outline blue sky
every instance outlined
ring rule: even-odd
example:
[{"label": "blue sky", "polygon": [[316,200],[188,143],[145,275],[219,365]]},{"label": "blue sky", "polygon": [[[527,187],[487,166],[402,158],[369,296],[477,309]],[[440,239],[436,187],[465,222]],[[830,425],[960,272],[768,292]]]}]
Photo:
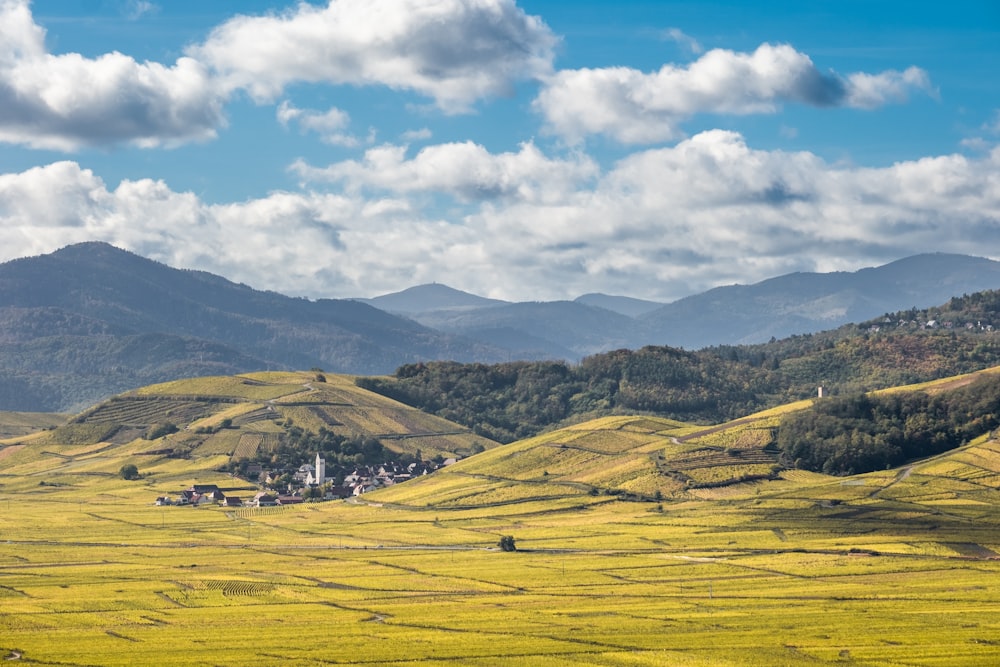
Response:
[{"label": "blue sky", "polygon": [[854,270],[922,252],[946,251],[1000,258],[1000,9],[995,2],[572,2],[493,0],[346,0],[293,4],[242,1],[0,0],[0,260],[45,253],[78,241],[103,240],[178,267],[207,270],[259,288],[312,297],[372,296],[434,281],[488,296],[516,300],[550,300],[598,291],[667,301],[722,284],[754,282],[791,271]]}]

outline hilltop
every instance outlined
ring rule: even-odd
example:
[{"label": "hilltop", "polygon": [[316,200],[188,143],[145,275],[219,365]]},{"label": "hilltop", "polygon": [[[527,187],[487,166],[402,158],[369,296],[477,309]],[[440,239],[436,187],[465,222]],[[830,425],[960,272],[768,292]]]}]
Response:
[{"label": "hilltop", "polygon": [[497,445],[458,425],[360,389],[348,377],[315,373],[270,372],[188,379],[144,387],[97,404],[56,427],[0,441],[0,487],[6,492],[44,487],[48,493],[100,481],[99,486],[115,486],[121,466],[135,464],[147,494],[164,493],[195,482],[232,484],[231,473],[245,474],[253,463],[262,474],[269,472],[289,483],[291,473],[320,453],[327,459],[332,480],[334,471],[391,461],[416,461],[466,456]]},{"label": "hilltop", "polygon": [[14,260],[0,265],[0,406],[10,410],[75,411],[107,396],[151,383],[200,375],[219,375],[271,369],[320,368],[343,373],[385,373],[409,361],[427,358],[499,360],[507,357],[495,349],[434,331],[416,323],[352,300],[306,300],[258,290],[204,272],[175,269],[103,243],[82,243],[43,256]]},{"label": "hilltop", "polygon": [[[372,299],[302,299],[256,289],[205,272],[175,269],[103,243],[81,243],[41,256],[0,263],[0,409],[73,412],[109,396],[152,383],[194,376],[308,368],[367,375],[389,373],[407,364],[435,361],[475,362],[566,360],[571,363],[610,351],[648,346],[701,349],[714,345],[728,346],[830,328],[848,320],[863,320],[903,309],[930,307],[958,295],[998,286],[999,263],[986,259],[951,255],[922,255],[853,273],[791,274],[753,285],[723,287],[669,304],[601,294],[584,295],[573,301],[509,303],[473,295],[435,283]],[[757,394],[780,394],[767,405],[795,397],[781,388],[766,387]],[[745,413],[762,406],[745,400],[732,409]],[[697,411],[669,413],[683,419],[701,419]],[[726,417],[720,410],[704,416],[716,420]],[[769,349],[750,354],[777,357]]]}]

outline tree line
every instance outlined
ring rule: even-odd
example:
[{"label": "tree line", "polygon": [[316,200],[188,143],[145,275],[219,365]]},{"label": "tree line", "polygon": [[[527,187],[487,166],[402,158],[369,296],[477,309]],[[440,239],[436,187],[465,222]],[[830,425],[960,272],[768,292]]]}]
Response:
[{"label": "tree line", "polygon": [[957,447],[1000,426],[1000,376],[988,375],[967,386],[934,394],[919,391],[845,396],[818,401],[811,409],[789,414],[782,419],[777,433],[777,444],[787,460],[795,467],[829,474],[846,475],[896,467],[910,460],[932,456]]},{"label": "tree line", "polygon": [[[821,333],[800,335],[760,345],[717,346],[694,351],[658,346],[593,355],[574,365],[558,362],[514,362],[495,364],[432,362],[404,365],[392,376],[358,378],[360,386],[469,427],[481,435],[503,443],[529,437],[547,429],[603,415],[622,413],[648,413],[696,423],[717,423],[788,402],[814,396],[819,385],[832,395],[845,395],[965,373],[1000,364],[1000,336],[983,328],[1000,319],[1000,291],[957,297],[941,308],[893,313],[871,321]],[[924,322],[935,317],[948,317],[954,328],[927,329],[909,324],[919,319]],[[970,321],[981,325],[973,330],[964,328]]]}]

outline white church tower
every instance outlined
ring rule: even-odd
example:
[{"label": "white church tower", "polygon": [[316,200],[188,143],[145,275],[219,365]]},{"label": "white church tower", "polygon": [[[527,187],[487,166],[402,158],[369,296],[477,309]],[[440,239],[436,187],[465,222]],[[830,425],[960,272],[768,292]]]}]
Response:
[{"label": "white church tower", "polygon": [[315,477],[317,486],[325,483],[325,459],[321,458],[319,453],[317,452],[315,464]]}]

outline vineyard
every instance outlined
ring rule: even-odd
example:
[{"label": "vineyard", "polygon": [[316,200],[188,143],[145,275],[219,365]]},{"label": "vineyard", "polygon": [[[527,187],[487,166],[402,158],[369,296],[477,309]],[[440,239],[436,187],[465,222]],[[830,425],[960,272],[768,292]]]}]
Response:
[{"label": "vineyard", "polygon": [[[204,381],[214,392],[245,387],[262,392],[281,380],[300,397],[330,398],[332,386],[342,403],[272,404],[269,399],[238,399],[158,440],[86,441],[118,428],[102,421],[69,424],[0,448],[0,655],[25,664],[91,665],[336,664],[414,667],[437,665],[588,665],[592,667],[786,665],[993,666],[1000,646],[1000,608],[993,583],[1000,574],[1000,443],[985,435],[955,450],[893,469],[840,478],[797,469],[775,472],[768,416],[706,429],[646,416],[604,418],[484,451],[431,474],[343,502],[315,502],[266,508],[156,507],[151,499],[197,484],[237,487],[230,475],[214,472],[234,456],[266,451],[295,426],[344,410],[394,436],[393,445],[408,446],[447,436],[472,445],[472,434],[427,435],[419,418],[393,402],[382,411],[336,377],[324,387],[303,373]],[[184,384],[145,403],[191,403]],[[123,480],[117,472],[127,462],[140,466],[141,480]],[[516,551],[501,551],[501,538],[516,540]],[[190,451],[184,458],[157,453],[173,448]]]},{"label": "vineyard", "polygon": [[[780,493],[765,492],[749,500],[634,503],[556,483],[521,484],[465,475],[436,475],[375,494],[363,504],[329,503],[256,509],[162,508],[121,501],[132,494],[120,479],[95,501],[92,488],[64,488],[61,496],[13,498],[0,523],[0,554],[0,653],[43,664],[372,664],[372,641],[380,643],[376,663],[393,667],[446,664],[593,665],[803,665],[855,663],[875,665],[993,665],[1000,628],[999,608],[989,582],[1000,573],[995,506],[910,504],[870,497],[873,490],[908,482],[893,471],[849,484],[810,474]],[[408,509],[396,503],[422,486],[432,487],[449,505]],[[944,478],[924,478],[922,485],[967,497]],[[315,638],[316,628],[335,628],[337,653]],[[496,545],[502,535],[515,536],[518,551],[504,554]]]}]

